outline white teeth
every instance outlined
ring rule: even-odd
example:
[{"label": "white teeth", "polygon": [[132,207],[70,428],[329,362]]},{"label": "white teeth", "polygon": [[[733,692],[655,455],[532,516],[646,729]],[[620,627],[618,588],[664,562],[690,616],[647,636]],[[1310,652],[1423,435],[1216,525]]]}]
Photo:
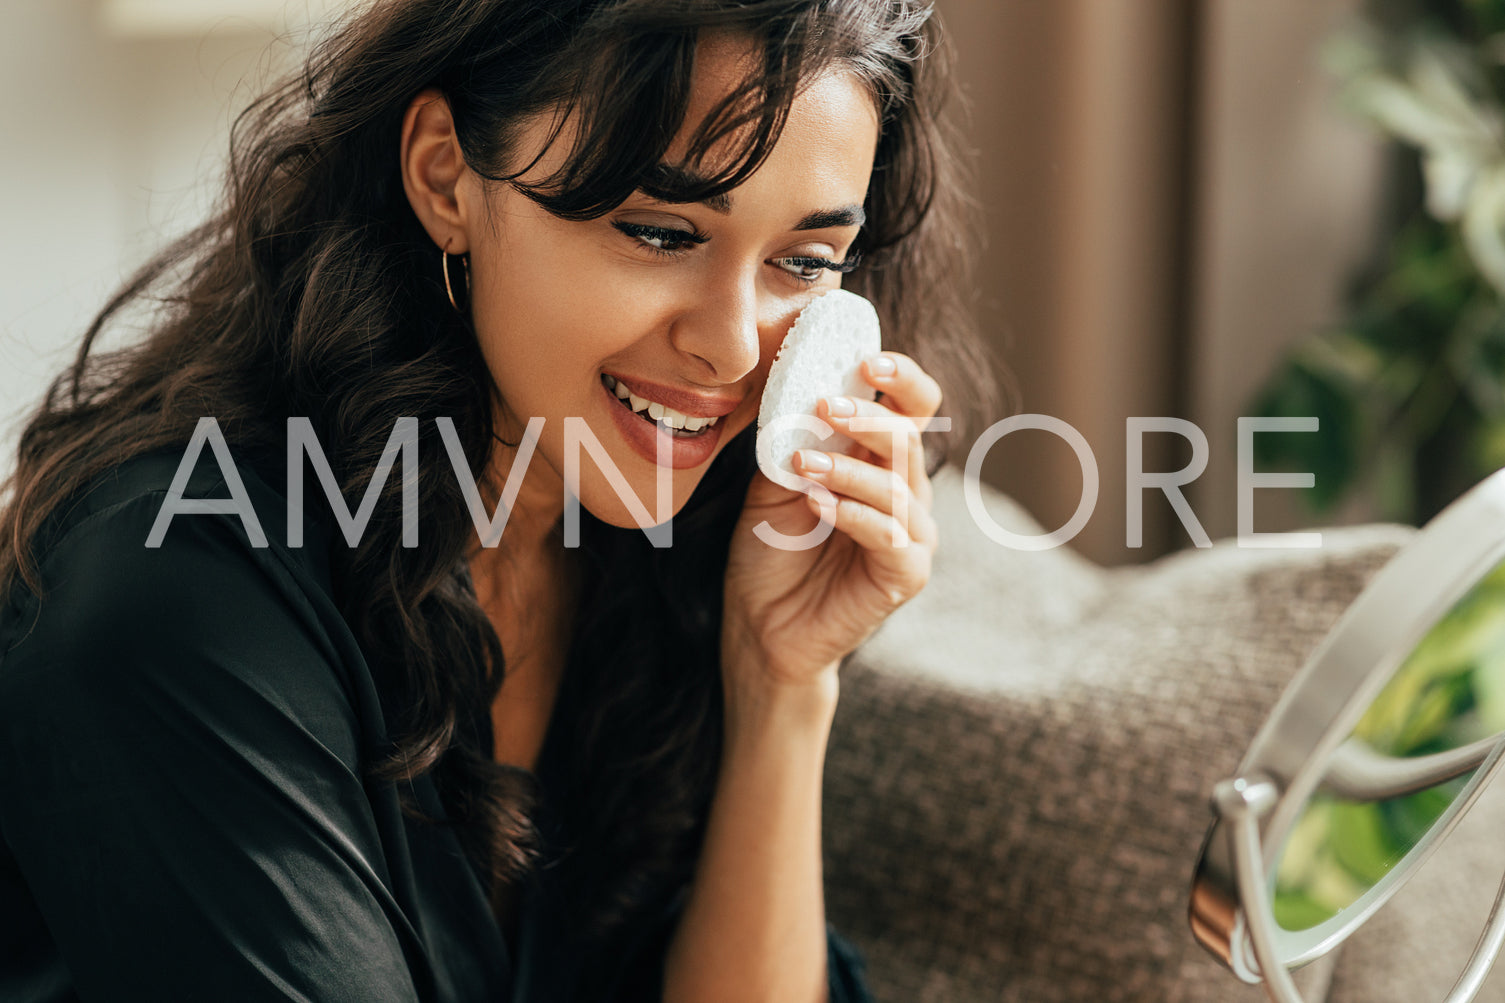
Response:
[{"label": "white teeth", "polygon": [[649,417],[656,421],[660,421],[674,429],[693,432],[706,428],[718,421],[718,417],[691,417],[655,401],[651,401],[630,393],[626,386],[608,374],[603,374],[603,379],[607,387],[620,399],[626,401],[634,412],[647,411]]}]

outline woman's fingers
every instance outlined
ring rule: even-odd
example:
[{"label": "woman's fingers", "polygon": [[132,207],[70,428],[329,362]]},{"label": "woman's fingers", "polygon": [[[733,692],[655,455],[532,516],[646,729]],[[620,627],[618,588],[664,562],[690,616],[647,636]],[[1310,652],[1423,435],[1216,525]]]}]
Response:
[{"label": "woman's fingers", "polygon": [[938,383],[909,356],[896,352],[883,352],[862,362],[861,373],[867,382],[883,393],[886,405],[897,413],[908,417],[924,419],[936,415],[942,400],[942,391]]},{"label": "woman's fingers", "polygon": [[[937,540],[936,528],[927,504],[922,503],[908,482],[896,472],[840,453],[829,453],[816,450],[800,450],[796,455],[796,465],[800,474],[823,485],[838,496],[839,507],[855,504],[870,511],[849,513],[848,522],[861,528],[863,538],[853,537],[863,547],[905,547],[910,540],[931,547]],[[844,528],[839,520],[836,527]]]},{"label": "woman's fingers", "polygon": [[[904,527],[896,517],[853,498],[841,495],[826,495],[826,504],[810,494],[808,503],[821,519],[849,537],[864,553],[868,581],[882,593],[886,608],[891,611],[906,602],[923,589],[929,578],[934,552],[934,544],[924,545],[918,540],[915,546],[895,545],[895,537],[904,542]],[[911,535],[920,524],[926,526],[919,534],[933,539],[934,528],[925,512],[922,520],[910,520]]]},{"label": "woman's fingers", "polygon": [[[866,449],[876,458],[901,474],[927,507],[932,501],[931,488],[925,468],[925,457],[919,427],[914,420],[897,414],[881,403],[843,397],[823,399],[817,406],[817,416],[826,421],[834,430],[847,436]],[[849,414],[836,413],[843,409],[853,412]]]}]

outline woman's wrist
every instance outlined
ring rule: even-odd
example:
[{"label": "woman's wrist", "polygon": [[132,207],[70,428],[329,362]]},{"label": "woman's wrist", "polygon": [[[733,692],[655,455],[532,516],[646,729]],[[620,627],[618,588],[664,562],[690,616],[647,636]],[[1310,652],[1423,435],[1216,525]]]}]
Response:
[{"label": "woman's wrist", "polygon": [[839,696],[839,661],[817,672],[794,679],[770,672],[752,656],[742,654],[723,664],[723,700],[728,741],[732,741],[740,731],[764,731],[773,726],[829,731]]}]

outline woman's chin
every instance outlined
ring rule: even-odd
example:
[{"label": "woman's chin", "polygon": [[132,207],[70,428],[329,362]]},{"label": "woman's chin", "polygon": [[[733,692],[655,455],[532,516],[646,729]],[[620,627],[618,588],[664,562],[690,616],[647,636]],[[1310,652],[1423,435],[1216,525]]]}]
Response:
[{"label": "woman's chin", "polygon": [[[649,531],[665,526],[685,507],[699,477],[693,483],[682,485],[676,482],[666,494],[662,508],[654,484],[629,486],[636,504],[629,503],[608,484],[595,485],[597,489],[581,499],[581,506],[599,521],[616,528]],[[683,479],[676,475],[675,482]]]}]

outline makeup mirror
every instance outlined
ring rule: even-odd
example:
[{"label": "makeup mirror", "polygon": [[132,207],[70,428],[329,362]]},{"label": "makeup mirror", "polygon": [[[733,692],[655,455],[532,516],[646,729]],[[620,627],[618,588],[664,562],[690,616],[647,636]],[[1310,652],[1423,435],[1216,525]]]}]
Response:
[{"label": "makeup mirror", "polygon": [[[1191,894],[1190,921],[1196,938],[1246,983],[1262,983],[1275,1003],[1302,1003],[1289,972],[1330,952],[1365,923],[1439,845],[1500,768],[1505,735],[1505,474],[1502,469],[1433,518],[1368,584],[1293,680],[1254,739],[1235,776],[1215,785],[1211,825],[1200,856]],[[1462,1003],[1474,999],[1505,939],[1504,884],[1473,955],[1445,1002]]]}]

